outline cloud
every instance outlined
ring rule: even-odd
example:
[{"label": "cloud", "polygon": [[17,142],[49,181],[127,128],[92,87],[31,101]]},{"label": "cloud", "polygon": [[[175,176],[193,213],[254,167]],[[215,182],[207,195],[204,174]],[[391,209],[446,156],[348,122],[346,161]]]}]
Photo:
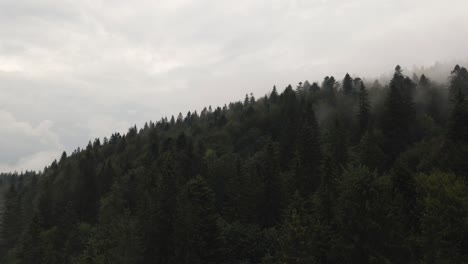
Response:
[{"label": "cloud", "polygon": [[6,171],[17,170],[38,169],[43,167],[52,161],[54,157],[58,156],[63,148],[58,136],[53,130],[53,123],[49,120],[45,120],[34,126],[26,122],[17,120],[11,113],[4,110],[0,110],[0,122],[2,125],[0,128],[0,145],[3,149],[0,153],[0,171]]},{"label": "cloud", "polygon": [[16,155],[0,155],[0,163],[28,167],[28,157],[36,163],[60,146],[69,152],[93,138],[108,136],[111,131],[122,131],[126,125],[139,124],[165,116],[240,99],[247,93],[253,92],[257,97],[267,93],[275,83],[279,87],[305,80],[319,81],[326,75],[335,75],[338,79],[347,72],[362,76],[373,77],[392,69],[397,63],[409,67],[467,58],[468,34],[468,18],[465,14],[468,4],[465,0],[453,0],[449,3],[435,0],[358,0],[354,1],[336,0],[241,0],[237,1],[217,0],[140,0],[136,1],[110,0],[57,1],[53,0],[0,0],[0,107],[14,118],[9,124],[26,123],[31,131],[50,121],[49,131],[54,133],[59,143],[53,140],[27,147],[22,145],[23,135],[10,135],[10,143],[1,142],[0,148],[7,148]]}]

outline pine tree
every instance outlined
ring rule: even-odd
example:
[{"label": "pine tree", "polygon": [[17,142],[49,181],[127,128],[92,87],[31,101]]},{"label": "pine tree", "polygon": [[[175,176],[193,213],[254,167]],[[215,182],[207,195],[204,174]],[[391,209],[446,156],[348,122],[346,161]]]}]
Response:
[{"label": "pine tree", "polygon": [[455,100],[451,115],[448,123],[447,140],[445,145],[446,155],[442,156],[445,158],[445,162],[450,169],[458,175],[464,176],[468,179],[466,173],[468,169],[468,165],[466,158],[468,155],[468,102],[465,98],[465,95],[460,88],[454,100]]},{"label": "pine tree", "polygon": [[278,162],[279,155],[278,147],[272,143],[268,143],[258,159],[259,164],[258,173],[263,183],[258,211],[259,217],[259,222],[265,227],[272,227],[279,223],[281,219],[281,215],[283,199],[283,193],[280,173],[279,160]]},{"label": "pine tree", "polygon": [[273,86],[273,89],[270,95],[269,99],[272,103],[276,103],[278,100],[278,93],[276,87],[277,86]]},{"label": "pine tree", "polygon": [[316,92],[320,91],[320,87],[317,82],[315,82],[311,85],[310,90],[312,93],[318,93]]},{"label": "pine tree", "polygon": [[343,94],[348,96],[352,94],[353,92],[353,80],[348,73],[347,73],[344,78],[342,84]]},{"label": "pine tree", "polygon": [[364,83],[360,82],[359,99],[359,111],[358,115],[359,125],[359,135],[362,136],[368,128],[369,127],[370,111],[370,105],[368,97],[368,93]]},{"label": "pine tree", "polygon": [[358,146],[359,154],[359,160],[361,164],[367,167],[372,170],[381,170],[384,168],[385,154],[382,149],[383,148],[384,138],[382,131],[375,129],[368,129],[362,136]]},{"label": "pine tree", "polygon": [[349,147],[348,132],[345,128],[343,123],[344,123],[340,116],[336,115],[334,118],[333,122],[330,127],[328,133],[328,151],[331,156],[336,163],[336,167],[340,172],[346,164],[348,160],[348,145]]},{"label": "pine tree", "polygon": [[336,106],[337,101],[337,97],[336,93],[337,93],[338,84],[333,76],[329,77],[325,77],[322,83],[322,89],[325,95],[326,100],[330,105],[335,106]]},{"label": "pine tree", "polygon": [[468,215],[468,188],[465,181],[461,178],[449,173],[434,172],[428,175],[422,174],[416,178],[419,191],[420,191],[418,202],[421,209],[421,231],[418,235],[418,239],[421,243],[422,260],[426,263],[466,263],[468,260],[467,244],[468,226],[468,221],[466,221],[466,215]]},{"label": "pine tree", "polygon": [[412,94],[413,94],[414,84],[409,78],[404,76],[400,66],[397,66],[393,77],[390,83],[390,87],[384,105],[385,108],[382,119],[382,128],[385,138],[384,150],[387,155],[387,166],[390,166],[393,162],[412,140],[412,135],[410,134],[410,130],[414,117],[414,112]]},{"label": "pine tree", "polygon": [[312,194],[319,185],[320,183],[320,175],[321,157],[322,155],[320,143],[320,135],[318,125],[315,117],[315,113],[311,105],[308,103],[303,119],[302,124],[297,137],[297,150],[299,161],[301,166],[297,172],[295,188],[299,191],[299,193],[305,197]]},{"label": "pine tree", "polygon": [[12,183],[9,188],[6,194],[5,199],[5,210],[3,216],[3,230],[0,230],[2,232],[1,236],[2,236],[6,245],[14,245],[17,241],[21,232],[21,227],[22,229],[21,223],[22,219],[19,201],[19,195],[16,189],[16,186]]},{"label": "pine tree", "polygon": [[421,88],[426,89],[430,86],[431,82],[429,78],[428,78],[423,74],[422,74],[419,80],[419,83],[418,83]]},{"label": "pine tree", "polygon": [[292,202],[287,211],[287,219],[281,231],[281,234],[278,240],[279,248],[276,257],[280,263],[303,264],[316,263],[316,259],[313,255],[314,251],[312,237],[310,233],[311,223],[311,216],[308,215],[304,207],[305,202],[300,194],[296,192],[292,198]]},{"label": "pine tree", "polygon": [[202,177],[198,176],[186,183],[181,192],[178,198],[178,205],[175,223],[174,244],[175,242],[174,255],[174,263],[187,264],[218,263],[218,253],[219,242],[217,242],[218,230],[216,221],[217,217],[215,212],[214,199],[214,193],[207,185],[205,181]]},{"label": "pine tree", "polygon": [[468,93],[468,71],[465,67],[461,67],[457,64],[454,69],[451,73],[449,86],[450,100],[454,101],[458,95],[460,91],[465,95],[467,95]]},{"label": "pine tree", "polygon": [[340,254],[344,255],[347,263],[395,263],[389,261],[388,256],[383,255],[379,252],[386,252],[386,248],[391,245],[391,241],[387,235],[391,230],[388,228],[391,223],[386,217],[386,207],[381,206],[388,202],[388,197],[384,191],[386,186],[382,184],[376,174],[371,172],[366,167],[359,167],[350,169],[345,171],[339,186],[340,197],[337,202],[337,212],[336,214],[340,233],[344,246]]},{"label": "pine tree", "polygon": [[458,91],[454,99],[455,100],[452,112],[450,117],[449,124],[448,133],[447,135],[448,139],[458,144],[468,144],[468,103],[465,98],[465,94],[463,93],[462,89],[458,89]]}]

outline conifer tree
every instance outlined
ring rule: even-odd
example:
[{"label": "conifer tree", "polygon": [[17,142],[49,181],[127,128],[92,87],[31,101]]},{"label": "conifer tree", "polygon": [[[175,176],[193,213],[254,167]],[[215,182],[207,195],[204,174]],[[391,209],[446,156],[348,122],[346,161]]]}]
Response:
[{"label": "conifer tree", "polygon": [[334,106],[336,105],[337,97],[336,93],[337,93],[338,84],[333,76],[329,77],[325,77],[322,83],[322,89],[325,95],[326,99],[326,100],[330,105]]},{"label": "conifer tree", "polygon": [[390,166],[397,157],[407,146],[412,141],[412,137],[410,131],[411,125],[414,119],[413,99],[412,98],[414,83],[409,78],[404,76],[400,66],[397,66],[393,77],[390,83],[390,87],[383,107],[385,107],[382,120],[382,129],[385,136],[385,141],[384,150],[387,155],[387,166]]},{"label": "conifer tree", "polygon": [[283,198],[283,193],[280,175],[280,170],[278,158],[279,158],[278,147],[272,143],[268,143],[259,159],[259,175],[263,182],[263,187],[261,191],[261,199],[259,202],[258,215],[259,213],[259,220],[262,225],[266,227],[271,227],[279,223],[281,219],[281,215]]},{"label": "conifer tree", "polygon": [[466,101],[466,97],[462,90],[463,89],[459,89],[454,99],[455,100],[452,112],[450,117],[448,131],[447,135],[450,140],[456,143],[464,144],[468,144],[468,102]]},{"label": "conifer tree", "polygon": [[343,94],[348,96],[352,94],[353,92],[353,80],[349,74],[347,73],[344,78],[342,84]]},{"label": "conifer tree", "polygon": [[279,248],[276,257],[280,263],[290,263],[299,264],[316,263],[316,259],[313,255],[313,243],[311,233],[311,216],[308,215],[304,207],[305,201],[297,191],[292,198],[293,201],[287,210],[287,218],[284,225],[278,240]]},{"label": "conifer tree", "polygon": [[214,193],[207,185],[205,181],[202,177],[198,176],[186,183],[181,192],[178,198],[178,205],[175,222],[175,226],[174,241],[175,245],[174,258],[175,263],[189,264],[217,263],[218,259],[218,251],[219,243],[217,242],[218,230],[216,221],[217,219],[214,206]]},{"label": "conifer tree", "polygon": [[455,100],[450,118],[449,117],[447,136],[446,149],[447,153],[444,156],[449,167],[458,175],[463,175],[468,179],[466,173],[468,169],[466,158],[468,154],[468,102],[465,98],[465,95],[460,88],[454,99]]},{"label": "conifer tree", "polygon": [[311,92],[315,93],[319,91],[320,89],[320,88],[317,82],[315,82],[311,85],[310,90]]},{"label": "conifer tree", "polygon": [[465,67],[461,67],[457,64],[452,71],[449,80],[450,81],[449,86],[450,100],[454,101],[458,95],[460,91],[465,95],[467,95],[468,93],[468,71]]},{"label": "conifer tree", "polygon": [[296,188],[304,197],[312,194],[319,185],[320,183],[321,154],[322,155],[320,144],[320,135],[318,125],[315,117],[315,113],[311,105],[307,104],[301,127],[298,134],[297,141],[297,150],[302,168],[297,173]]},{"label": "conifer tree", "polygon": [[276,88],[276,84],[274,87],[273,85],[273,89],[271,93],[269,98],[272,103],[276,103],[278,100],[278,93]]},{"label": "conifer tree", "polygon": [[418,83],[421,88],[426,89],[430,86],[431,82],[429,78],[428,78],[423,74],[422,74],[419,80],[419,83]]},{"label": "conifer tree", "polygon": [[10,184],[10,185],[5,197],[5,207],[3,215],[3,227],[0,236],[2,236],[6,245],[14,245],[17,241],[21,232],[21,214],[19,201],[19,197],[18,193],[14,184]]},{"label": "conifer tree", "polygon": [[368,93],[364,83],[360,82],[359,97],[359,111],[358,115],[359,123],[359,133],[361,137],[369,127],[370,111],[370,105],[368,97]]}]

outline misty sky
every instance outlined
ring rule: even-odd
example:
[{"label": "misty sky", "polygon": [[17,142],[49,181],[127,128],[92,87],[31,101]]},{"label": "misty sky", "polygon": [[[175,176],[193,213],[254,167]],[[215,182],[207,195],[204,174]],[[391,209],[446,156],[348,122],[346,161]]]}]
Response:
[{"label": "misty sky", "polygon": [[242,99],[247,92],[260,97],[270,91],[274,83],[280,88],[303,80],[317,81],[328,75],[334,75],[340,80],[347,71],[354,75],[373,77],[392,70],[397,63],[409,68],[415,65],[430,65],[437,61],[449,61],[468,57],[468,0],[291,0],[157,0],[147,1],[99,0],[61,1],[43,0],[0,0],[0,171],[28,169],[41,169],[64,151],[70,152],[78,146],[84,147],[91,138],[108,136],[115,131],[125,132],[132,124],[140,125],[149,120],[158,120],[163,116],[200,108],[206,105],[221,105],[227,102]]}]

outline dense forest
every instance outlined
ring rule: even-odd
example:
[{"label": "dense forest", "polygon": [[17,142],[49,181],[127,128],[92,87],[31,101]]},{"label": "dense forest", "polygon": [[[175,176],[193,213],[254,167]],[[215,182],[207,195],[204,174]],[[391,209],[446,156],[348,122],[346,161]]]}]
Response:
[{"label": "dense forest", "polygon": [[447,84],[437,83],[424,75],[407,77],[398,65],[389,84],[367,82],[348,74],[340,81],[331,76],[325,77],[322,83],[299,83],[296,87],[288,86],[281,93],[276,87],[264,97],[256,98],[251,94],[243,100],[219,107],[190,112],[148,123],[141,128],[131,127],[126,134],[115,133],[108,138],[94,140],[83,149],[77,149],[69,155],[65,153],[41,172],[7,173],[0,176],[2,193],[0,251],[4,263],[159,263],[163,264],[244,263],[468,263],[468,98],[468,70],[457,65],[450,74]]}]

